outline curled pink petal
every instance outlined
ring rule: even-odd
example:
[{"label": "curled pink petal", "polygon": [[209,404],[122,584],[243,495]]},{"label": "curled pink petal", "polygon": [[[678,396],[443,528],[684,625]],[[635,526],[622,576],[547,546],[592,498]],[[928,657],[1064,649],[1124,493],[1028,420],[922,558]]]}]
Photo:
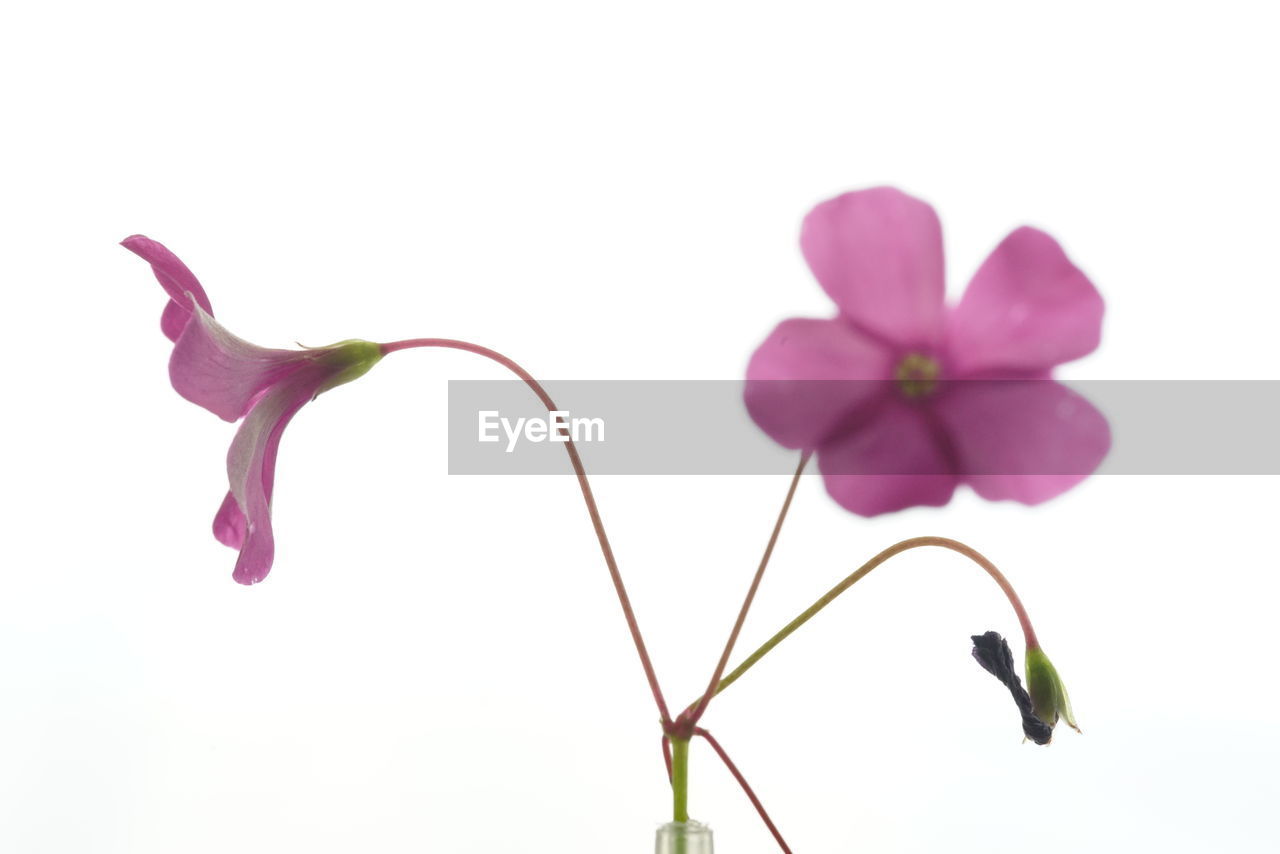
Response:
[{"label": "curled pink petal", "polygon": [[228,332],[213,317],[206,294],[186,266],[162,245],[137,234],[121,243],[147,261],[171,298],[162,315],[162,329],[175,343],[170,359],[170,378],[175,389],[184,397],[229,421],[243,420],[227,454],[229,489],[212,523],[215,538],[240,552],[233,577],[244,585],[259,582],[269,573],[274,557],[274,539],[271,521],[271,504],[278,447],[283,430],[300,408],[319,394],[363,375],[384,356],[384,347],[372,342],[351,339],[328,346],[294,351],[258,347]]},{"label": "curled pink petal", "polygon": [[983,262],[948,321],[948,352],[957,376],[1004,371],[1022,374],[1047,371],[1056,365],[1082,357],[1097,348],[1104,309],[1102,298],[1088,278],[1070,261],[1058,243],[1044,232],[1025,226],[1009,234]]},{"label": "curled pink petal", "polygon": [[237,432],[227,456],[227,469],[233,500],[245,518],[245,531],[233,577],[240,584],[254,584],[266,577],[274,560],[274,541],[270,508],[278,446],[285,427],[302,406],[313,399],[323,385],[332,378],[332,372],[320,366],[308,366],[296,372],[270,389],[256,402]]},{"label": "curled pink petal", "polygon": [[944,319],[944,262],[941,227],[937,215],[929,205],[894,188],[882,187],[844,194],[816,206],[803,221],[800,245],[812,272],[846,318],[861,329],[890,343],[900,350],[933,349],[941,342]]},{"label": "curled pink petal", "polygon": [[973,380],[950,383],[932,406],[940,422],[946,426],[959,471],[979,495],[990,500],[1010,499],[1034,505],[1059,495],[1094,472],[1110,448],[1110,431],[1106,419],[1088,400],[1055,380]]},{"label": "curled pink petal", "polygon": [[243,340],[226,330],[212,317],[197,307],[174,347],[170,360],[170,378],[175,389],[185,398],[209,410],[227,421],[236,421],[248,411],[254,399],[266,389],[298,369],[308,362],[306,352],[262,348]]},{"label": "curled pink petal", "polygon": [[181,303],[170,300],[166,304],[161,317],[161,328],[166,337],[176,342],[184,330],[192,316],[191,310]]},{"label": "curled pink petal", "polygon": [[818,452],[818,463],[828,492],[840,505],[859,515],[872,516],[918,505],[941,506],[949,501],[959,480],[942,437],[924,409],[911,403],[892,399],[885,401],[865,422],[823,445]]},{"label": "curled pink petal", "polygon": [[224,545],[239,550],[243,546],[247,530],[247,519],[237,504],[233,495],[229,490],[215,516],[213,524],[213,531],[216,539]]},{"label": "curled pink petal", "polygon": [[141,235],[132,235],[120,244],[151,264],[155,277],[169,295],[171,302],[167,304],[161,319],[161,329],[169,339],[176,341],[190,319],[193,306],[198,306],[211,315],[213,311],[209,299],[200,283],[183,262],[162,244]]},{"label": "curled pink petal", "polygon": [[744,398],[751,417],[770,437],[787,448],[816,448],[832,429],[886,393],[884,378],[890,374],[892,357],[884,347],[841,320],[792,319],[780,323],[753,354],[748,367]]}]

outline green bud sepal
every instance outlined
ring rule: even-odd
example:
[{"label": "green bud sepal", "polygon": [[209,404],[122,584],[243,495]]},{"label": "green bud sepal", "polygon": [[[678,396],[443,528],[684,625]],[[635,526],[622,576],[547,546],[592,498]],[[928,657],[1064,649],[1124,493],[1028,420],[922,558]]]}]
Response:
[{"label": "green bud sepal", "polygon": [[1027,648],[1025,659],[1026,680],[1035,715],[1052,728],[1061,718],[1069,727],[1081,732],[1074,718],[1068,694],[1056,669],[1039,645]]}]

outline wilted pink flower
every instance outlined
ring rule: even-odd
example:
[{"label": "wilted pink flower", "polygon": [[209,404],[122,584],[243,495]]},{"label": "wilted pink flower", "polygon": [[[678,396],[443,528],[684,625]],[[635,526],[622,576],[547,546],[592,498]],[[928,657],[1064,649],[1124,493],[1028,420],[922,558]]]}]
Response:
[{"label": "wilted pink flower", "polygon": [[747,371],[746,405],[757,424],[783,446],[815,451],[828,491],[843,507],[866,516],[918,505],[945,505],[960,482],[968,483],[984,498],[1037,503],[1062,493],[1095,470],[1110,446],[1107,421],[1086,399],[1049,378],[1055,366],[1089,354],[1099,342],[1104,303],[1095,288],[1049,235],[1027,226],[1010,233],[982,264],[956,307],[946,307],[941,226],[931,206],[890,187],[848,193],[818,205],[804,220],[800,247],[813,273],[840,311],[833,319],[791,319],[780,323],[753,355]]},{"label": "wilted pink flower", "polygon": [[323,392],[363,375],[383,356],[378,344],[352,340],[325,347],[288,350],[260,348],[233,335],[214,320],[208,296],[190,270],[162,244],[136,234],[121,244],[151,264],[154,274],[171,298],[160,319],[163,332],[176,343],[170,361],[170,378],[178,393],[231,423],[243,418],[226,458],[230,489],[214,519],[213,530],[217,540],[240,551],[233,576],[239,583],[254,584],[268,575],[275,553],[270,511],[277,450],[283,430],[300,408]]}]

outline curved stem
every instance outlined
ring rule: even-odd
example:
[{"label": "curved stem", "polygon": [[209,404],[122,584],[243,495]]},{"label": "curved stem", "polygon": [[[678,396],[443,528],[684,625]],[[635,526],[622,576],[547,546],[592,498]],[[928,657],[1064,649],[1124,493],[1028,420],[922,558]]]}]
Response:
[{"label": "curved stem", "polygon": [[704,738],[717,754],[737,781],[782,850],[786,854],[791,854],[791,850],[770,817],[744,776],[739,770],[716,739],[707,730],[696,726],[693,733]]},{"label": "curved stem", "polygon": [[[609,541],[590,485],[578,451],[571,438],[565,435],[565,446],[580,487],[583,498],[624,614],[631,635],[664,726],[671,724],[670,715]],[[528,385],[549,412],[558,409],[550,396],[536,379],[517,363],[494,350],[460,340],[437,338],[419,338],[381,344],[383,354],[414,348],[441,348],[458,350],[478,355],[498,363],[513,373]]]},{"label": "curved stem", "polygon": [[714,693],[719,694],[740,677],[787,637],[829,604],[842,593],[877,567],[891,558],[911,549],[928,546],[945,548],[961,554],[978,564],[996,581],[1014,609],[1022,629],[1028,649],[1039,647],[1038,640],[1025,609],[1009,581],[985,556],[963,543],[943,537],[923,536],[902,541],[884,550],[869,560],[834,587],[767,641],[717,684]]},{"label": "curved stem", "polygon": [[801,476],[811,455],[811,451],[804,451],[801,456],[784,501],[757,569],[723,651],[706,689],[696,706],[689,714],[689,722],[694,725],[701,718],[712,698],[718,691],[718,684],[724,672],[771,557],[797,488]]}]

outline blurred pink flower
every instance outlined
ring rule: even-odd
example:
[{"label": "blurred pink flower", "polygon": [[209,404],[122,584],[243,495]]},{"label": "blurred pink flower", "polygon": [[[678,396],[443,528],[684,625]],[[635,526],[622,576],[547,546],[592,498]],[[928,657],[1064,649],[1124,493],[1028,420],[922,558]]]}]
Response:
[{"label": "blurred pink flower", "polygon": [[1084,398],[1050,378],[1053,367],[1089,354],[1099,344],[1103,302],[1095,288],[1049,235],[1028,226],[1013,231],[988,255],[955,308],[946,307],[941,225],[933,208],[921,201],[888,187],[848,193],[820,204],[805,217],[800,246],[810,269],[839,310],[833,319],[791,319],[780,323],[750,358],[745,400],[752,418],[772,439],[787,447],[815,451],[829,493],[846,509],[868,516],[918,505],[943,506],[959,483],[968,483],[981,497],[1035,504],[1062,493],[1094,471],[1111,446],[1106,419]]},{"label": "blurred pink flower", "polygon": [[213,522],[214,537],[240,552],[232,577],[242,584],[253,584],[266,577],[274,559],[274,541],[270,511],[277,451],[282,432],[300,408],[323,392],[363,375],[382,357],[381,346],[366,341],[348,341],[326,347],[286,350],[260,348],[231,334],[213,319],[211,304],[202,286],[182,261],[161,244],[138,234],[122,241],[122,245],[148,262],[170,299],[161,317],[161,329],[175,344],[169,367],[171,382],[180,395],[232,423],[243,418],[226,458],[230,488]]}]

